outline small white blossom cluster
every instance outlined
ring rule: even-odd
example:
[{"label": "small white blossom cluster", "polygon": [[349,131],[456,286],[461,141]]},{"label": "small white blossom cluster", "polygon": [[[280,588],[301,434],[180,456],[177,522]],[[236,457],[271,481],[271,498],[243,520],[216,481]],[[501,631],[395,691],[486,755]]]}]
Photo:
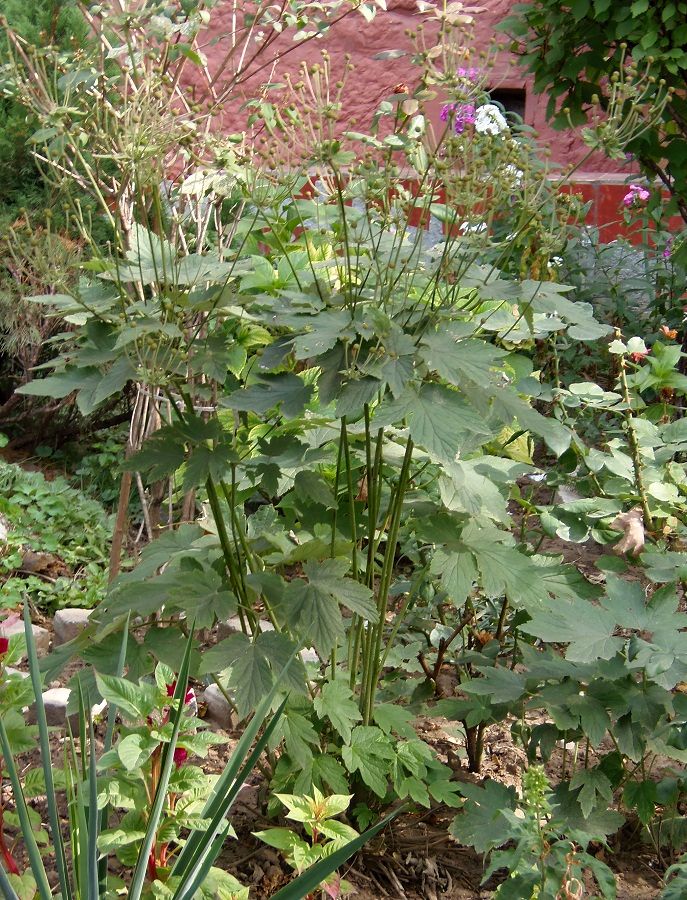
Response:
[{"label": "small white blossom cluster", "polygon": [[496,105],[488,103],[479,107],[476,111],[474,122],[475,131],[482,134],[493,135],[497,135],[509,130],[505,117]]}]

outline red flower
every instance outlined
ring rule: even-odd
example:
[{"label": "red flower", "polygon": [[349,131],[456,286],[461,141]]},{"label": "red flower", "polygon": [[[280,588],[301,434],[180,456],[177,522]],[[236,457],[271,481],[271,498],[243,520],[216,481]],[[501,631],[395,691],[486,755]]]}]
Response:
[{"label": "red flower", "polygon": [[640,362],[648,356],[648,352],[642,352],[638,351],[630,353],[630,358],[636,363]]},{"label": "red flower", "polygon": [[9,648],[9,638],[2,636],[0,636],[0,656],[1,656],[7,653]]},{"label": "red flower", "polygon": [[188,753],[186,749],[178,747],[174,750],[173,759],[175,764],[177,768],[181,767],[188,757]]},{"label": "red flower", "polygon": [[[186,693],[184,700],[185,704],[190,704],[195,698],[195,693],[193,689],[189,688]],[[166,687],[168,697],[173,697],[176,689],[177,684],[176,680]]]}]

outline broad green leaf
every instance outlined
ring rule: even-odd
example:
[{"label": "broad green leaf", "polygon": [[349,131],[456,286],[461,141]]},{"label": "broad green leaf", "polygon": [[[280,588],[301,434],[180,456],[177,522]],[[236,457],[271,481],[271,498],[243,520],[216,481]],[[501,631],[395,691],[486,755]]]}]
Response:
[{"label": "broad green leaf", "polygon": [[606,775],[597,768],[579,769],[570,781],[570,790],[579,790],[578,799],[583,816],[587,819],[593,810],[599,805],[604,809],[608,808],[613,798],[613,792],[611,784]]},{"label": "broad green leaf", "polygon": [[96,673],[96,682],[101,696],[109,703],[113,703],[131,720],[144,720],[158,708],[159,700],[159,691],[155,685],[143,683],[137,685],[125,679],[113,676]]},{"label": "broad green leaf", "polygon": [[460,791],[466,799],[465,805],[452,822],[449,830],[451,835],[462,844],[473,847],[477,852],[484,853],[507,842],[512,837],[510,825],[505,817],[501,815],[501,810],[514,810],[516,806],[516,792],[512,786],[508,787],[498,782],[488,779],[482,787],[464,783],[460,784]]},{"label": "broad green leaf", "polygon": [[433,574],[440,576],[441,584],[453,602],[458,608],[465,601],[472,591],[474,583],[478,576],[477,567],[471,553],[465,548],[462,552],[453,550],[449,551],[437,549],[434,554],[430,569]]},{"label": "broad green leaf", "polygon": [[475,436],[491,437],[491,430],[474,410],[468,406],[457,392],[437,384],[429,383],[421,386],[419,390],[409,387],[398,400],[383,403],[374,417],[374,426],[379,427],[400,423],[406,418],[411,437],[415,443],[443,461],[453,461],[459,449],[466,440]]},{"label": "broad green leaf", "polygon": [[412,724],[414,718],[412,714],[399,705],[388,703],[377,703],[374,708],[373,717],[376,725],[380,727],[385,734],[395,733],[400,737],[412,740],[417,737],[415,730]]},{"label": "broad green leaf", "polygon": [[513,704],[522,697],[525,692],[525,677],[503,666],[480,668],[482,678],[473,678],[461,685],[462,690],[469,694],[485,695],[493,699],[494,703],[502,703]]},{"label": "broad green leaf", "polygon": [[623,794],[623,805],[629,809],[636,809],[638,817],[644,826],[648,825],[654,815],[657,798],[657,792],[656,783],[651,780],[645,780],[640,782],[634,781],[629,781],[626,785]]},{"label": "broad green leaf", "polygon": [[334,497],[332,489],[327,481],[320,475],[309,469],[304,469],[296,474],[294,482],[294,490],[298,496],[304,496],[328,509],[333,509],[337,508],[337,502]]},{"label": "broad green leaf", "polygon": [[149,759],[153,752],[159,744],[158,741],[137,733],[132,733],[122,738],[116,745],[116,752],[122,764],[127,771],[131,772],[139,768]]},{"label": "broad green leaf", "polygon": [[383,798],[387,792],[389,775],[392,763],[395,757],[395,752],[390,740],[379,728],[371,726],[358,726],[352,730],[351,743],[342,747],[342,756],[349,773],[359,772],[363,781],[374,793]]},{"label": "broad green leaf", "polygon": [[279,406],[285,415],[290,418],[298,416],[308,402],[313,390],[312,385],[306,385],[299,376],[289,373],[281,373],[273,375],[260,375],[255,383],[244,389],[235,392],[224,399],[221,404],[231,409],[251,412],[261,414]]},{"label": "broad green leaf", "polygon": [[313,703],[316,712],[320,718],[328,718],[335,730],[346,743],[350,741],[352,728],[362,717],[355,701],[351,690],[342,679],[325,682]]},{"label": "broad green leaf", "polygon": [[531,611],[531,620],[520,626],[522,630],[549,643],[567,643],[566,659],[578,662],[589,662],[598,659],[609,659],[623,647],[624,638],[613,636],[617,625],[616,616],[600,607],[583,600],[575,601],[560,600],[554,606]]},{"label": "broad green leaf", "polygon": [[485,341],[477,339],[457,340],[446,330],[425,337],[422,342],[421,354],[429,369],[435,371],[453,385],[464,386],[468,391],[471,381],[483,385],[489,383],[493,378],[493,370],[499,366],[508,353]]}]

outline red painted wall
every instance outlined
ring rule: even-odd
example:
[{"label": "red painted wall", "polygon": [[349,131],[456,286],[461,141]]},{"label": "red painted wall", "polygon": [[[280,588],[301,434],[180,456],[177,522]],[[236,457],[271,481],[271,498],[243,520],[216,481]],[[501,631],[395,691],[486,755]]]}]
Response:
[{"label": "red painted wall", "polygon": [[[298,45],[287,31],[272,47],[289,51],[275,70],[268,65],[237,89],[242,98],[227,105],[221,127],[228,131],[243,130],[247,113],[239,109],[242,101],[254,97],[264,81],[281,81],[286,72],[291,72],[296,81],[300,61],[319,62],[321,50],[327,49],[335,81],[344,70],[346,54],[350,55],[354,70],[347,75],[343,118],[348,129],[356,122],[364,129],[381,100],[393,93],[394,86],[401,82],[407,83],[412,91],[419,70],[410,63],[413,44],[405,31],[415,29],[427,19],[418,12],[416,0],[388,0],[387,12],[379,10],[373,22],[367,24],[359,13],[352,12],[334,26],[325,37]],[[525,122],[537,131],[542,147],[550,149],[552,162],[562,166],[577,165],[587,156],[587,150],[576,132],[552,130],[545,121],[546,96],[533,94],[530,80],[525,78],[514,57],[505,50],[497,56],[489,80],[489,88],[526,89]],[[608,240],[624,230],[620,210],[627,183],[634,170],[630,164],[623,167],[598,153],[583,162],[573,179],[574,190],[594,201],[588,222],[602,228],[604,238]],[[484,0],[483,10],[474,12],[474,48],[487,50],[498,36],[495,27],[511,10],[511,0]],[[226,52],[231,25],[232,0],[219,4],[213,15],[212,33],[202,47],[212,72]],[[402,50],[406,55],[394,59],[378,60],[375,56],[387,50]],[[435,113],[438,119],[441,104],[437,100]],[[425,27],[429,37],[433,26],[428,22]],[[473,64],[479,63],[476,52]]]}]

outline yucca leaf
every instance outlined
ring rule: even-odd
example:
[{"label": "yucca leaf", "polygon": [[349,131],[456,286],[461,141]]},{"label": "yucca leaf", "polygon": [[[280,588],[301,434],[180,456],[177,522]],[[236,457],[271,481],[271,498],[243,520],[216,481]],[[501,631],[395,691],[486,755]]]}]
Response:
[{"label": "yucca leaf", "polygon": [[[30,675],[35,697],[36,720],[38,727],[42,767],[45,781],[49,823],[51,829],[55,855],[55,862],[63,900],[72,900],[73,895],[67,871],[65,850],[60,825],[59,813],[57,807],[52,769],[49,735],[43,699],[39,665],[29,612],[28,604],[24,604],[24,621],[27,653]],[[41,863],[44,875],[45,870]]]},{"label": "yucca leaf", "polygon": [[89,708],[88,722],[89,750],[89,776],[88,780],[89,788],[88,823],[88,897],[96,898],[100,896],[99,882],[100,883],[99,863],[97,843],[99,833],[100,817],[97,802],[97,788],[96,749],[93,723]]},{"label": "yucca leaf", "polygon": [[[26,802],[17,770],[11,752],[6,730],[0,716],[0,748],[8,773],[12,789],[15,805],[15,809],[19,819],[23,839],[27,851],[32,872],[36,881],[38,892],[42,900],[51,900],[52,894],[43,862],[29,818]],[[40,702],[37,697],[37,704]]]},{"label": "yucca leaf", "polygon": [[216,834],[212,840],[205,842],[205,853],[194,868],[190,870],[177,889],[174,894],[173,900],[191,900],[198,889],[203,883],[211,867],[222,847],[229,829],[229,823],[225,822],[224,827]]},{"label": "yucca leaf", "polygon": [[184,715],[185,699],[189,671],[191,650],[193,642],[194,626],[190,627],[189,636],[178,676],[176,687],[170,709],[174,709],[172,735],[162,754],[160,777],[149,818],[146,834],[143,840],[132,879],[128,900],[140,900],[145,880],[149,856],[154,844],[167,794],[167,790],[174,760],[174,753],[182,720]]},{"label": "yucca leaf", "polygon": [[[213,819],[220,813],[224,816],[260,754],[266,742],[261,740],[259,749],[249,752],[254,740],[263,724],[275,697],[283,682],[280,675],[270,692],[261,703],[237,744],[230,760],[217,782],[201,813],[201,817]],[[172,875],[184,875],[198,857],[201,844],[206,838],[205,833],[194,831],[188,838],[172,870]],[[286,698],[280,706],[268,725],[266,730],[268,739],[276,726],[286,703]],[[290,663],[281,671],[283,676]],[[250,768],[245,764],[250,760]]]},{"label": "yucca leaf", "polygon": [[365,843],[375,836],[402,811],[399,809],[387,816],[362,834],[338,850],[314,864],[295,879],[272,896],[272,900],[302,900],[313,891],[328,877],[332,874],[354,854],[363,847]]},{"label": "yucca leaf", "polygon": [[5,900],[19,900],[18,896],[14,890],[4,869],[2,863],[0,863],[0,890],[4,899]]},{"label": "yucca leaf", "polygon": [[[130,615],[128,614],[125,621],[117,667],[115,674],[119,677],[123,677],[127,651]],[[111,749],[117,712],[116,704],[110,704],[108,708],[108,714],[106,732],[104,740],[103,753],[107,753]],[[99,884],[102,892],[106,890],[108,862],[106,854],[99,863]],[[109,821],[109,804],[107,802],[100,813],[99,832],[105,831],[108,827]]]}]

